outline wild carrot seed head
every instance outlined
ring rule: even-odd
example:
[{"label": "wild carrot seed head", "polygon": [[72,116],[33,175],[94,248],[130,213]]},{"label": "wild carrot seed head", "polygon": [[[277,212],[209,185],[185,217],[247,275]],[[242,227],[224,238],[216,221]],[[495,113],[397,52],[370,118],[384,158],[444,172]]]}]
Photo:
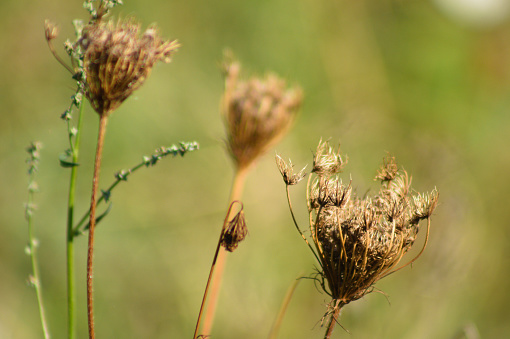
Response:
[{"label": "wild carrot seed head", "polygon": [[301,105],[302,99],[302,91],[299,87],[287,88],[285,81],[273,74],[269,74],[264,78],[258,78],[254,77],[246,81],[239,79],[240,65],[236,62],[231,62],[226,65],[226,86],[222,104],[222,109],[227,127],[228,138],[227,143],[228,149],[238,169],[248,167],[256,159],[282,138],[290,127]]},{"label": "wild carrot seed head", "polygon": [[170,62],[172,54],[179,48],[179,43],[175,40],[164,40],[160,38],[155,27],[150,27],[140,35],[140,25],[132,20],[119,20],[116,24],[111,21],[94,21],[85,28],[82,37],[79,42],[83,52],[83,64],[85,80],[85,94],[98,114],[104,114],[108,115],[114,110],[136,90],[143,84],[149,75],[154,64],[159,61]]}]

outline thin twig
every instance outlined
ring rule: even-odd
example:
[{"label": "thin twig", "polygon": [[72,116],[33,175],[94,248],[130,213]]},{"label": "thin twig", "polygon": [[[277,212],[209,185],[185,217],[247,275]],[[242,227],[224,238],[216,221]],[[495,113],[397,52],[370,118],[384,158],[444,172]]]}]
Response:
[{"label": "thin twig", "polygon": [[236,201],[233,201],[230,205],[224,220],[222,228],[220,235],[211,266],[210,272],[208,278],[201,305],[197,321],[193,338],[196,339],[198,334],[203,312],[212,279],[213,274],[216,264],[221,245],[221,241],[222,241],[226,226],[233,206]]}]

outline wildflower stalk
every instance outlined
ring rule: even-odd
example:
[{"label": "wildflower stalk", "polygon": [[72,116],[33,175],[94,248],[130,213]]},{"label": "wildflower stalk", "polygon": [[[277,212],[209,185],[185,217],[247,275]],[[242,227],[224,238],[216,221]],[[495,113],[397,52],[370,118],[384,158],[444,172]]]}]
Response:
[{"label": "wildflower stalk", "polygon": [[[67,301],[68,323],[68,338],[71,339],[75,338],[76,327],[75,308],[75,286],[74,253],[74,234],[73,230],[74,220],[75,195],[76,187],[77,172],[78,166],[72,166],[71,170],[68,200],[68,206],[66,242],[67,279]],[[72,155],[72,163],[77,165],[79,157],[80,141],[82,122],[83,103],[80,103],[78,117],[78,125],[74,143],[71,138],[70,143]],[[71,134],[68,126],[68,132]]]},{"label": "wildflower stalk", "polygon": [[330,317],[326,332],[324,337],[325,339],[329,339],[331,336],[336,325],[338,321],[338,318],[340,315],[341,310],[343,305],[340,304],[335,306],[332,314]]},{"label": "wildflower stalk", "polygon": [[94,235],[96,219],[96,204],[100,169],[104,140],[108,118],[107,114],[100,115],[98,136],[94,167],[92,191],[90,207],[89,235],[88,239],[87,272],[87,307],[88,319],[89,339],[95,339],[93,301],[93,269]]},{"label": "wildflower stalk", "polygon": [[37,256],[37,241],[34,236],[33,225],[33,212],[35,208],[34,201],[34,194],[37,190],[37,184],[34,177],[38,167],[40,143],[34,142],[26,149],[30,156],[27,161],[29,165],[28,175],[29,173],[28,196],[26,207],[25,215],[28,225],[28,243],[26,251],[30,258],[32,273],[29,279],[30,284],[34,287],[38,304],[40,319],[44,336],[45,339],[50,339],[50,333],[48,328],[42,296]]},{"label": "wildflower stalk", "polygon": [[289,287],[284,298],[281,306],[268,338],[271,339],[277,339],[280,328],[283,321],[283,318],[287,310],[289,304],[300,280],[299,277],[303,274],[300,274]]},{"label": "wildflower stalk", "polygon": [[220,236],[220,240],[214,258],[207,284],[195,331],[194,339],[198,332],[202,314],[209,290],[211,290],[209,298],[207,302],[206,312],[204,318],[204,324],[201,333],[206,336],[210,334],[214,320],[215,313],[219,297],[223,275],[226,263],[226,251],[219,246],[224,232],[226,222],[230,217],[233,202],[240,200],[244,188],[245,182],[249,169],[245,167],[243,168],[238,168],[235,173],[231,190],[229,202],[229,208],[225,217],[225,221]]}]

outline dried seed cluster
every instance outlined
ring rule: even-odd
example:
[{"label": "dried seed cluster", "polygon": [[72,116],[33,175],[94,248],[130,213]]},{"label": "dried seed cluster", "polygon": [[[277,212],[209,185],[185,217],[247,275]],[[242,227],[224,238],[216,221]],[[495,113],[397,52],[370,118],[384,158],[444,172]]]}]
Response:
[{"label": "dried seed cluster", "polygon": [[244,168],[248,166],[284,135],[291,125],[302,103],[302,92],[299,87],[287,89],[285,81],[272,74],[267,75],[264,79],[254,77],[247,81],[239,81],[240,64],[235,62],[226,64],[226,86],[222,104],[222,110],[226,121],[228,136],[227,144],[228,149],[238,168]]},{"label": "dried seed cluster", "polygon": [[109,114],[114,110],[137,89],[141,86],[149,75],[154,64],[159,61],[170,62],[172,56],[179,46],[176,40],[167,41],[160,38],[155,27],[150,27],[140,35],[140,25],[130,20],[119,20],[116,24],[112,22],[94,21],[84,29],[83,35],[79,42],[80,46],[83,51],[83,63],[85,82],[85,94],[98,114]]},{"label": "dried seed cluster", "polygon": [[[412,193],[411,180],[405,170],[399,170],[394,157],[386,157],[375,179],[381,180],[381,187],[375,196],[362,199],[357,197],[350,182],[345,184],[336,174],[345,166],[339,152],[335,152],[328,144],[321,141],[314,155],[313,180],[309,180],[307,198],[311,239],[314,245],[315,250],[311,247],[320,263],[321,269],[318,274],[323,290],[332,297],[335,307],[340,307],[363,296],[372,291],[372,285],[378,280],[395,271],[398,263],[415,242],[419,229],[419,222],[424,219],[429,219],[437,205],[438,193],[435,189],[429,193]],[[287,185],[291,182],[284,174],[291,170],[281,159],[276,161]]]}]

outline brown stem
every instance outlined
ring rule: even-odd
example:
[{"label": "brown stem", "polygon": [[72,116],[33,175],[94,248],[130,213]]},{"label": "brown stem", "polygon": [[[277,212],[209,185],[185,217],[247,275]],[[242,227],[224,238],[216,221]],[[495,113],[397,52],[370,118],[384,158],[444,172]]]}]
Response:
[{"label": "brown stem", "polygon": [[107,122],[107,114],[100,115],[100,120],[94,168],[92,191],[90,210],[89,232],[88,245],[87,268],[87,301],[88,321],[89,339],[95,339],[94,324],[93,299],[93,261],[94,239],[96,205],[99,176],[104,140]]},{"label": "brown stem", "polygon": [[336,325],[343,305],[342,304],[337,302],[331,315],[324,338],[329,339],[331,336]]},{"label": "brown stem", "polygon": [[232,202],[227,212],[222,228],[214,256],[205,290],[198,317],[194,334],[193,338],[196,339],[197,337],[203,312],[208,293],[210,287],[213,274],[216,264],[221,245],[221,243],[224,233],[228,220],[231,210],[235,202]]},{"label": "brown stem", "polygon": [[[210,279],[210,295],[207,302],[206,312],[204,318],[204,323],[202,333],[204,336],[210,335],[213,323],[221,285],[222,278],[226,261],[226,251],[220,248],[216,262],[215,272]],[[235,174],[231,191],[231,195],[229,201],[229,205],[231,205],[233,201],[240,200],[244,186],[244,184],[249,168],[245,167],[244,168],[238,169]],[[228,210],[225,221],[229,219],[231,210]]]}]

